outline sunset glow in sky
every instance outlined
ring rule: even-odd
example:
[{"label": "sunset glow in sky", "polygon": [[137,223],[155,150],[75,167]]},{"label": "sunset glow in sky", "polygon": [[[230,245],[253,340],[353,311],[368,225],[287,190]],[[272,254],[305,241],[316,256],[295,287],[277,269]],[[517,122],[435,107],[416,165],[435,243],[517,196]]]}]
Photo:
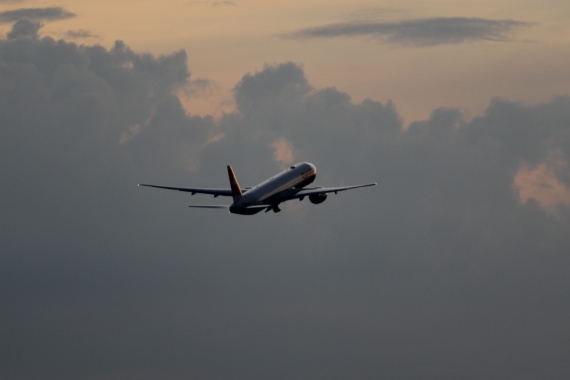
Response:
[{"label": "sunset glow in sky", "polygon": [[[191,112],[202,114],[218,114],[232,109],[231,91],[244,73],[261,70],[263,65],[291,61],[302,65],[311,83],[317,88],[334,87],[349,94],[356,102],[366,98],[381,101],[393,100],[406,123],[425,118],[438,106],[459,107],[472,116],[479,115],[493,97],[502,97],[534,104],[566,92],[570,81],[570,23],[570,8],[565,1],[549,0],[538,2],[529,0],[479,1],[345,1],[197,1],[183,0],[147,1],[125,0],[117,1],[105,0],[97,2],[81,1],[66,4],[62,7],[78,16],[45,24],[41,34],[61,38],[70,30],[88,32],[90,36],[76,39],[76,43],[99,44],[109,48],[119,38],[136,51],[166,54],[181,49],[187,50],[192,79],[205,79],[208,85],[195,87],[193,102],[185,102]],[[385,36],[370,34],[309,38],[287,38],[286,35],[300,30],[334,24],[369,23],[378,24],[453,17],[516,21],[525,23],[500,33],[498,41],[475,37],[456,42],[442,41],[430,46],[418,46],[415,41],[391,40]],[[2,9],[55,6],[54,2],[28,0],[20,2],[3,2]]]}]

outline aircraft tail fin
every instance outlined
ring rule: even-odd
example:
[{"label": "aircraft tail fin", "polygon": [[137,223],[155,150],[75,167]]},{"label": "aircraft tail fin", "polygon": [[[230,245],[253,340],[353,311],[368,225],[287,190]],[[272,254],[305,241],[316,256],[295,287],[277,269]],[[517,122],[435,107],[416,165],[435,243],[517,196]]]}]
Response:
[{"label": "aircraft tail fin", "polygon": [[242,190],[241,189],[234,173],[233,170],[229,164],[227,167],[229,178],[232,194],[233,200],[236,201],[241,198],[242,194]]}]

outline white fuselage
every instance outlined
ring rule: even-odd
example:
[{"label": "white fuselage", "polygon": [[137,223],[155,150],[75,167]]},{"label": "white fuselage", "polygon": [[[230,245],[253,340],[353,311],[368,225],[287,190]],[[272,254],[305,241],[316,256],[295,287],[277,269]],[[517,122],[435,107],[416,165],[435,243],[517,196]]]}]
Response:
[{"label": "white fuselage", "polygon": [[294,165],[280,173],[257,185],[245,192],[242,197],[234,202],[231,207],[239,208],[257,205],[268,204],[271,197],[285,190],[297,187],[302,187],[304,183],[308,184],[315,178],[317,170],[315,166],[311,163],[303,162]]}]

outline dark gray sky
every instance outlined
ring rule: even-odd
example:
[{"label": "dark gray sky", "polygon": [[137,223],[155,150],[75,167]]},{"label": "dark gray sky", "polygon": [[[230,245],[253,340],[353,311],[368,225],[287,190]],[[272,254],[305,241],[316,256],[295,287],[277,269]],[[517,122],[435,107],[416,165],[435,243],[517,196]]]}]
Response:
[{"label": "dark gray sky", "polygon": [[[237,110],[219,119],[187,115],[173,91],[183,89],[191,78],[187,62],[193,51],[156,56],[134,52],[122,41],[110,49],[37,37],[39,24],[20,20],[6,39],[0,40],[0,324],[0,379],[414,379],[567,379],[570,375],[570,209],[563,203],[548,211],[535,199],[523,203],[514,184],[521,167],[546,168],[559,186],[569,185],[570,97],[562,96],[533,107],[504,99],[493,99],[484,113],[468,121],[457,109],[437,108],[427,120],[403,126],[395,104],[367,100],[357,103],[335,88],[314,88],[299,64],[284,62],[244,76],[234,89]],[[278,171],[287,162],[277,153],[281,147],[297,161],[312,161],[319,169],[316,186],[379,182],[377,187],[341,193],[318,206],[294,201],[280,213],[243,217],[216,211],[189,209],[188,204],[213,202],[208,197],[136,187],[139,182],[184,186],[227,187],[225,165],[232,164],[242,186],[253,185]]]}]

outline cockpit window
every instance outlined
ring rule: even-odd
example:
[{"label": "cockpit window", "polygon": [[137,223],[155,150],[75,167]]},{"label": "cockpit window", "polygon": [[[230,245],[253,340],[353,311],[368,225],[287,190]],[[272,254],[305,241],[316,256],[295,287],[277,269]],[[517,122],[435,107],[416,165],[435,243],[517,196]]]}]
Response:
[{"label": "cockpit window", "polygon": [[295,167],[296,166],[291,166],[290,169],[294,169]]}]

